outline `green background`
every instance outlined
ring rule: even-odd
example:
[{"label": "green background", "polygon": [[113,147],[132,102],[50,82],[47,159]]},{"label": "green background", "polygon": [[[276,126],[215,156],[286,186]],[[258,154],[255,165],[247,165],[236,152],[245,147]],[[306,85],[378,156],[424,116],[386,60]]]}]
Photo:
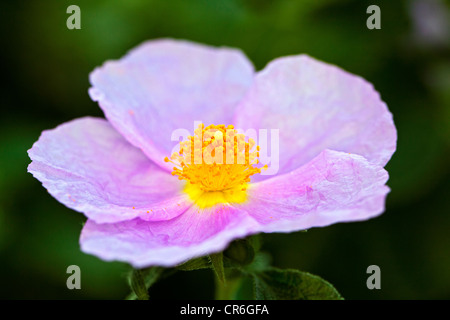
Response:
[{"label": "green background", "polygon": [[[214,45],[224,45],[242,49],[259,70],[276,57],[304,52],[323,61],[335,64],[372,82],[392,111],[398,132],[398,149],[387,166],[390,175],[386,212],[378,218],[363,222],[339,224],[302,233],[264,235],[263,249],[272,255],[274,265],[283,268],[296,268],[319,275],[334,284],[346,299],[450,299],[450,190],[449,167],[450,114],[449,3],[441,1],[427,1],[438,5],[435,11],[422,9],[415,15],[410,14],[419,1],[304,0],[300,1],[224,0],[191,0],[51,1],[2,1],[0,15],[2,73],[0,135],[0,299],[121,299],[129,293],[125,278],[129,267],[122,263],[108,263],[80,252],[78,241],[84,216],[65,207],[53,198],[26,170],[29,160],[26,152],[38,138],[42,131],[83,115],[104,116],[87,94],[89,73],[108,59],[118,59],[130,49],[145,40],[162,37],[174,37]],[[214,291],[212,270],[179,273],[157,284],[150,292],[153,298],[213,298]],[[81,7],[81,30],[66,29],[67,7],[75,3]],[[381,30],[368,30],[366,9],[372,3],[381,7]],[[81,268],[81,290],[68,290],[66,268],[73,263]],[[381,267],[381,290],[368,290],[366,268],[373,264]],[[431,22],[433,29],[429,35],[423,25]]]}]

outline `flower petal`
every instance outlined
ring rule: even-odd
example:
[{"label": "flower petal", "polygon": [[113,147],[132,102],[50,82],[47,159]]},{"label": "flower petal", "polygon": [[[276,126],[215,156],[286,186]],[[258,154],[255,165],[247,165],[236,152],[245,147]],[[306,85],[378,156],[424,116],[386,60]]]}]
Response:
[{"label": "flower petal", "polygon": [[193,203],[181,192],[183,184],[166,172],[162,170],[144,155],[141,151],[130,144],[105,120],[87,117],[65,123],[52,130],[44,131],[39,139],[29,151],[29,157],[33,160],[28,169],[58,201],[75,210],[82,212],[88,217],[98,222],[113,222],[132,219],[138,217],[148,220],[163,220],[170,219],[184,212]]},{"label": "flower petal", "polygon": [[380,166],[369,162],[362,156],[335,151],[325,150],[307,164],[292,172],[254,184],[248,190],[248,203],[241,205],[247,212],[261,224],[260,231],[265,232],[289,232],[328,225],[339,222],[345,222],[365,220],[383,213],[386,195],[390,190],[385,184],[388,179],[388,173]]},{"label": "flower petal", "polygon": [[[384,167],[395,150],[397,135],[391,114],[377,92],[370,83],[335,66],[324,63],[305,55],[279,58],[268,64],[265,69],[257,74],[252,87],[238,108],[235,120],[236,127],[244,129],[279,129],[279,174],[289,172],[308,162],[323,150],[328,149],[360,154],[373,163]],[[259,179],[269,177],[263,174]]]},{"label": "flower petal", "polygon": [[94,70],[90,76],[92,87],[89,92],[93,100],[98,101],[107,118],[117,130],[123,134],[129,142],[142,149],[147,156],[160,165],[170,170],[170,165],[163,161],[165,156],[169,156],[179,140],[178,134],[171,139],[173,131],[177,129],[186,129],[193,135],[194,121],[201,121],[206,124],[217,123],[230,123],[236,106],[252,83],[254,73],[253,67],[243,53],[236,49],[222,48],[215,48],[186,41],[163,39],[145,42],[120,60],[107,62],[101,67]]},{"label": "flower petal", "polygon": [[98,224],[89,219],[83,228],[80,240],[82,251],[95,255],[106,261],[118,260],[131,263],[134,267],[139,268],[156,265],[170,267],[196,257],[202,256],[223,250],[232,240],[243,237],[256,232],[258,226],[256,222],[244,212],[240,211],[233,207],[225,205],[199,211],[194,205],[181,215],[171,220],[155,222],[148,222],[140,219],[110,224]]},{"label": "flower petal", "polygon": [[387,173],[382,167],[370,163],[361,156],[334,151],[326,150],[306,165],[288,174],[255,184],[248,189],[248,202],[241,205],[220,205],[207,209],[199,209],[194,205],[182,214],[170,220],[149,222],[138,218],[133,220],[115,223],[99,224],[89,219],[83,229],[80,241],[83,251],[97,256],[106,261],[118,260],[131,263],[135,267],[139,268],[157,265],[170,267],[196,257],[202,256],[223,250],[232,240],[260,232],[288,232],[329,225],[333,223],[368,219],[381,213],[384,209],[384,201],[389,189],[385,184],[388,178]]}]

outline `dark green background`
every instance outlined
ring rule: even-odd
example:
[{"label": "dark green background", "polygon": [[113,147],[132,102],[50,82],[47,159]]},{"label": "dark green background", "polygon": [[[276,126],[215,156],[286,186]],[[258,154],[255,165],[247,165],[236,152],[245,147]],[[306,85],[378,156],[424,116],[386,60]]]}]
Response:
[{"label": "dark green background", "polygon": [[[272,254],[274,265],[284,268],[298,268],[321,276],[334,284],[346,299],[450,299],[450,203],[449,199],[450,73],[448,21],[438,28],[436,37],[421,37],[416,24],[427,18],[425,11],[412,20],[410,12],[413,1],[392,0],[388,1],[332,0],[323,1],[201,0],[153,1],[143,0],[100,1],[13,1],[2,3],[0,17],[2,71],[0,137],[0,299],[79,299],[124,298],[128,292],[125,276],[129,267],[125,264],[104,262],[81,252],[77,243],[84,216],[65,207],[50,196],[36,179],[26,172],[29,159],[26,152],[38,138],[41,131],[75,118],[88,115],[103,116],[101,110],[87,95],[89,72],[108,59],[116,59],[144,40],[161,37],[174,37],[210,44],[241,48],[259,70],[274,58],[285,55],[304,53],[339,66],[372,82],[392,111],[398,131],[398,148],[387,168],[390,174],[386,213],[378,218],[364,222],[339,224],[302,233],[264,235],[263,249]],[[213,298],[213,276],[211,271],[183,272],[158,284],[150,293],[156,298]],[[381,30],[366,29],[366,6],[375,3],[381,7]],[[381,290],[368,290],[366,286],[366,269],[371,263],[381,267]],[[81,266],[81,290],[66,289],[66,267],[72,264]],[[68,30],[66,9],[72,3],[81,7],[81,30]],[[448,18],[448,1],[438,12]]]}]

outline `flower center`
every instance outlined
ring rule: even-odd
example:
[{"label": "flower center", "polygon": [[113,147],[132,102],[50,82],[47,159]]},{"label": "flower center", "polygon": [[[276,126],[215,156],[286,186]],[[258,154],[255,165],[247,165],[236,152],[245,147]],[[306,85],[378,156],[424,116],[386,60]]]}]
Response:
[{"label": "flower center", "polygon": [[210,125],[206,127],[201,123],[194,132],[194,136],[190,136],[184,141],[180,142],[180,150],[172,154],[170,158],[166,157],[164,162],[170,162],[174,164],[172,175],[177,175],[179,180],[184,180],[188,181],[185,191],[202,207],[207,207],[220,202],[245,202],[245,192],[253,174],[260,173],[262,168],[267,168],[267,165],[261,168],[257,168],[260,147],[255,145],[255,141],[250,138],[246,141],[245,135],[237,132],[232,125]]}]

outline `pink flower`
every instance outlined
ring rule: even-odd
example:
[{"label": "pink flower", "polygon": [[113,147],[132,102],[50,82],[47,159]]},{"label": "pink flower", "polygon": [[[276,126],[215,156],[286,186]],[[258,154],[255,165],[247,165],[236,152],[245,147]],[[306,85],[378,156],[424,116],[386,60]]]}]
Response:
[{"label": "pink flower", "polygon": [[[388,188],[385,184],[389,177],[384,167],[396,149],[396,131],[391,114],[371,84],[359,77],[305,55],[277,58],[258,73],[240,50],[225,48],[216,48],[184,41],[164,39],[144,43],[118,61],[109,61],[92,72],[90,95],[102,108],[107,120],[88,117],[74,120],[44,132],[28,153],[32,161],[28,169],[56,199],[68,207],[86,215],[88,219],[82,231],[80,241],[82,250],[108,261],[113,260],[125,261],[136,267],[145,267],[153,265],[172,266],[192,258],[223,250],[232,240],[261,232],[290,232],[342,222],[366,220],[383,213]],[[258,164],[247,162],[247,170],[254,170],[249,178],[237,167],[230,167],[225,175],[225,165],[217,164],[215,179],[208,175],[211,165],[182,166],[183,155],[171,156],[174,143],[171,139],[172,132],[179,128],[191,129],[196,119],[205,124],[223,124],[245,129],[279,129],[279,169],[276,175],[259,174]],[[228,195],[224,188],[231,180],[239,195]],[[171,174],[174,164],[179,168]],[[172,163],[164,162],[167,156]],[[254,151],[252,160],[258,157]]]}]

